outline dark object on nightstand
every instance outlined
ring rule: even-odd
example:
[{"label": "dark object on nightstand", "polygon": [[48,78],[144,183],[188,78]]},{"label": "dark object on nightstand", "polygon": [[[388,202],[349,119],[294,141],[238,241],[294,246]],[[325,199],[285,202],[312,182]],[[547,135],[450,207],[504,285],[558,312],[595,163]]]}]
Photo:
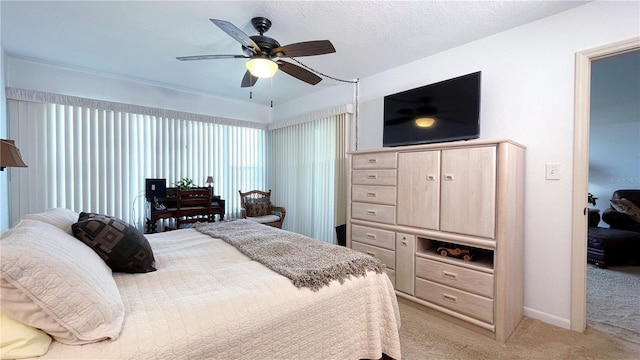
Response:
[{"label": "dark object on nightstand", "polygon": [[338,245],[342,246],[346,246],[346,224],[344,224],[336,227],[336,233]]}]

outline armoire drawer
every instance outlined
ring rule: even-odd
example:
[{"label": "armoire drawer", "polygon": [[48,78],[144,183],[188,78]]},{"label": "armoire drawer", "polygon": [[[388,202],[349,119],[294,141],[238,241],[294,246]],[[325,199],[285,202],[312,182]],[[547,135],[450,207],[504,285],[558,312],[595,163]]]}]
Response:
[{"label": "armoire drawer", "polygon": [[378,247],[360,243],[358,242],[352,241],[351,246],[352,249],[375,257],[381,260],[387,267],[391,269],[395,269],[395,253],[393,250],[383,249]]},{"label": "armoire drawer", "polygon": [[396,205],[396,187],[392,186],[384,186],[362,185],[352,185],[352,201],[361,202],[391,205]]},{"label": "armoire drawer", "polygon": [[378,222],[391,224],[395,224],[396,208],[395,206],[352,202],[352,218],[365,220],[374,222]]},{"label": "armoire drawer", "polygon": [[419,298],[444,307],[465,315],[472,317],[490,324],[494,324],[493,307],[493,300],[488,298],[477,295],[419,278],[416,278],[415,289],[415,295]]},{"label": "armoire drawer", "polygon": [[372,169],[391,168],[395,169],[397,167],[396,152],[392,152],[390,153],[378,153],[366,154],[354,155],[352,158],[352,169]]},{"label": "armoire drawer", "polygon": [[425,279],[459,289],[471,292],[489,298],[494,298],[494,278],[492,274],[477,271],[418,257],[416,259],[416,276]]},{"label": "armoire drawer", "polygon": [[395,232],[357,225],[352,225],[351,237],[353,241],[356,241],[371,245],[377,246],[383,248],[394,250],[395,248]]},{"label": "armoire drawer", "polygon": [[374,169],[370,170],[352,170],[352,184],[357,185],[377,185],[396,186],[396,169],[389,169],[379,170]]}]

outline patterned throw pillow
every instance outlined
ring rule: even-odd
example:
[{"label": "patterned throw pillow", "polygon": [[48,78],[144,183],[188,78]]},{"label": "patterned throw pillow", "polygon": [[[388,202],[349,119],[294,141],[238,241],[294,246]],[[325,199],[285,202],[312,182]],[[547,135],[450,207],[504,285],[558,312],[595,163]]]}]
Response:
[{"label": "patterned throw pillow", "polygon": [[628,215],[637,222],[640,222],[640,208],[632,202],[625,198],[621,198],[623,199],[610,200],[610,205],[616,210],[620,212]]},{"label": "patterned throw pillow", "polygon": [[72,225],[73,235],[93,249],[106,263],[114,272],[143,273],[155,271],[155,261],[151,246],[142,233],[125,221],[106,215],[81,212],[77,223]]},{"label": "patterned throw pillow", "polygon": [[271,208],[270,203],[265,201],[249,203],[245,204],[245,207],[248,217],[256,217],[269,215],[271,212]]}]

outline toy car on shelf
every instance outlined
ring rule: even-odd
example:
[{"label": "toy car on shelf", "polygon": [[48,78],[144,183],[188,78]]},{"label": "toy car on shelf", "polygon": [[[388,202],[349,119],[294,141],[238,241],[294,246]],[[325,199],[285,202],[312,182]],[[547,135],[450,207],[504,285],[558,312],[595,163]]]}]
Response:
[{"label": "toy car on shelf", "polygon": [[442,256],[449,256],[462,259],[465,261],[471,261],[473,257],[473,254],[467,249],[462,249],[458,247],[451,248],[442,246],[437,248],[436,252],[438,253]]}]

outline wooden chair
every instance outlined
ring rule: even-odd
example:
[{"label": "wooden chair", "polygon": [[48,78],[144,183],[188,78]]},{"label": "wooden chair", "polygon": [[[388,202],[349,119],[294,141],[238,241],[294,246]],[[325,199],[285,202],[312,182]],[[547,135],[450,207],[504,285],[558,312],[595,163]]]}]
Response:
[{"label": "wooden chair", "polygon": [[241,199],[241,214],[243,218],[255,221],[267,225],[278,228],[281,228],[286,214],[286,208],[279,206],[274,206],[271,202],[270,198],[271,190],[267,192],[257,190],[253,190],[243,193],[240,189],[239,192]]},{"label": "wooden chair", "polygon": [[194,188],[186,190],[182,190],[178,188],[176,191],[176,220],[178,229],[185,227],[185,225],[197,222],[209,222],[213,221],[212,215],[210,211],[212,197],[211,192],[211,188]]}]

